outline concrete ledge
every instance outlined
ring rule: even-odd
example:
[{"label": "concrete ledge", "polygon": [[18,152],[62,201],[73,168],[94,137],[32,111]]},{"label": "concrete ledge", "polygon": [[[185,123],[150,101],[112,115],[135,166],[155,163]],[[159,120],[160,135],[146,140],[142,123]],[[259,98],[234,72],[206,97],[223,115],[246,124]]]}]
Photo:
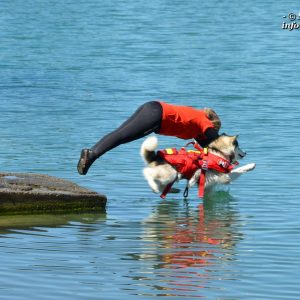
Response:
[{"label": "concrete ledge", "polygon": [[97,193],[88,189],[81,187],[74,183],[66,180],[46,175],[26,173],[0,173],[0,214],[19,214],[39,212],[49,212],[53,211],[57,212],[66,211],[95,211],[104,210],[106,205],[107,200],[106,196]]}]

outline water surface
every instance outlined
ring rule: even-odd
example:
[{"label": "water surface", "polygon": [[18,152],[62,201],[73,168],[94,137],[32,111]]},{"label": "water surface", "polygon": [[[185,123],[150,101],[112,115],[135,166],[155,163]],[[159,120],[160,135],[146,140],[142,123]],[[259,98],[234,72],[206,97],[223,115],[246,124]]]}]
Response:
[{"label": "water surface", "polygon": [[[298,43],[300,31],[281,30],[283,18],[291,12],[299,14],[299,9],[291,2],[242,2],[157,1],[31,1],[12,0],[1,4],[0,17],[0,122],[0,163],[2,171],[43,173],[64,178],[108,195],[107,211],[100,214],[78,214],[0,217],[0,294],[3,299],[151,299],[161,297],[168,299],[299,299],[300,210],[299,173],[299,56]],[[153,99],[162,99],[172,103],[215,108],[223,122],[222,130],[230,134],[239,134],[240,145],[248,154],[243,163],[257,162],[257,168],[227,188],[223,188],[201,200],[197,198],[197,189],[191,190],[188,200],[184,201],[181,194],[170,196],[164,201],[150,192],[142,174],[143,161],[138,157],[141,140],[124,145],[108,153],[95,163],[87,176],[79,176],[75,170],[81,148],[90,146],[132,114],[139,105]],[[160,147],[182,146],[184,142],[174,138],[160,137]]]}]

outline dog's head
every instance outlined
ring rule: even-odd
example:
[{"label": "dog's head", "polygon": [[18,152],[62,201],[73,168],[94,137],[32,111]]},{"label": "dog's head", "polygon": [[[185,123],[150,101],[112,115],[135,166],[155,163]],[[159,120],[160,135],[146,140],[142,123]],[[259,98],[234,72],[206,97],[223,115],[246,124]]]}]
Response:
[{"label": "dog's head", "polygon": [[246,152],[242,151],[239,147],[238,141],[237,140],[238,136],[237,135],[233,136],[225,135],[227,134],[222,134],[215,140],[208,145],[208,148],[212,151],[222,155],[225,158],[231,162],[235,162],[242,158],[246,156]]}]

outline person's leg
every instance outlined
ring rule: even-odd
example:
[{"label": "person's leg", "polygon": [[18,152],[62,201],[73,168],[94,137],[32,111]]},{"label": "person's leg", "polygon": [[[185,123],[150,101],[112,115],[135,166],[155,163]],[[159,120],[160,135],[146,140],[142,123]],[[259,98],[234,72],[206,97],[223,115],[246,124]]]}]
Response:
[{"label": "person's leg", "polygon": [[90,167],[94,161],[108,151],[122,144],[138,139],[147,135],[153,132],[157,132],[160,128],[162,116],[162,108],[159,102],[152,101],[146,103],[140,107],[138,109],[131,117],[118,128],[105,136],[90,149],[84,149],[82,150],[80,159],[77,167],[79,174],[85,175]]}]

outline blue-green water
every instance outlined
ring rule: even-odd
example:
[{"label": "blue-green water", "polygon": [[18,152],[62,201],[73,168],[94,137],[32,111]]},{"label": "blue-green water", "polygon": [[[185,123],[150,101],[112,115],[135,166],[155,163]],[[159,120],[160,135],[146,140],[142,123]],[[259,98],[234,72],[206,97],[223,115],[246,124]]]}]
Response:
[{"label": "blue-green water", "polygon": [[[282,30],[282,22],[289,22],[287,15],[292,12],[299,14],[300,8],[289,1],[206,1],[107,1],[25,1],[1,1],[0,18],[0,169],[6,171],[45,173],[67,179],[108,195],[107,213],[77,215],[10,217],[11,227],[2,225],[0,233],[0,299],[154,299],[160,297],[167,299],[299,299],[300,254],[299,125],[300,118],[299,45],[300,30]],[[89,146],[122,122],[142,103],[157,98],[176,104],[213,107],[221,116],[225,133],[240,135],[241,148],[249,153],[243,163],[256,162],[257,168],[227,188],[210,195],[204,201],[197,199],[197,189],[192,190],[187,203],[180,195],[170,196],[165,202],[151,192],[142,176],[143,163],[138,154],[141,140],[124,145],[106,154],[92,168],[87,176],[79,176],[75,170],[81,148]],[[174,138],[160,137],[161,147],[181,146],[184,142]],[[0,217],[1,224],[7,224],[7,217]]]}]

